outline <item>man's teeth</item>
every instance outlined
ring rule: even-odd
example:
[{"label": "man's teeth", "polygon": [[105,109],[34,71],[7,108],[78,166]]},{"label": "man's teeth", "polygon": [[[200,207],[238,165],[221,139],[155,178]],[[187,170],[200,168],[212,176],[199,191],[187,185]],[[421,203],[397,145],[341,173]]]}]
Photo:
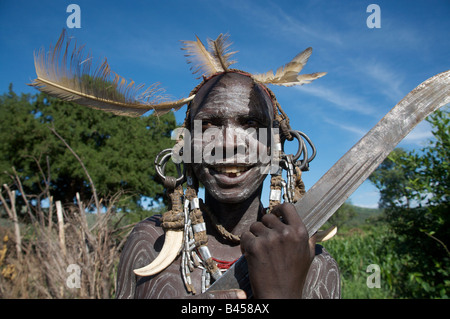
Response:
[{"label": "man's teeth", "polygon": [[225,167],[216,167],[215,170],[223,174],[235,174],[236,177],[241,175],[241,173],[247,170],[247,168],[238,166],[227,166]]}]

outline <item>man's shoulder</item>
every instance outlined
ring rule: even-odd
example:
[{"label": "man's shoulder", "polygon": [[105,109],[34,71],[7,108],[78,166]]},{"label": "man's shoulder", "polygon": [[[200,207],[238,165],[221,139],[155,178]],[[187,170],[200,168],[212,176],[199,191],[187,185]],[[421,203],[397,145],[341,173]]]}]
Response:
[{"label": "man's shoulder", "polygon": [[160,224],[160,215],[154,215],[141,221],[136,224],[131,232],[128,236],[122,255],[127,255],[127,258],[133,257],[130,255],[136,255],[143,253],[150,256],[155,255],[160,251],[164,242],[164,231]]},{"label": "man's shoulder", "polygon": [[340,298],[341,293],[340,292],[340,274],[338,265],[336,261],[324,247],[320,245],[316,245],[316,253],[309,270],[306,280],[303,293],[303,297],[307,299],[331,299]]},{"label": "man's shoulder", "polygon": [[157,214],[150,216],[139,222],[135,225],[135,229],[137,227],[161,227],[161,214]]},{"label": "man's shoulder", "polygon": [[336,266],[337,268],[337,263],[333,257],[331,255],[322,245],[318,244],[316,244],[315,249],[315,259],[323,260],[323,263],[327,264],[331,266]]},{"label": "man's shoulder", "polygon": [[148,240],[153,238],[155,240],[165,233],[161,226],[160,219],[161,215],[154,215],[139,222],[134,226],[132,231],[129,236],[129,239],[132,238],[144,240],[144,239]]}]

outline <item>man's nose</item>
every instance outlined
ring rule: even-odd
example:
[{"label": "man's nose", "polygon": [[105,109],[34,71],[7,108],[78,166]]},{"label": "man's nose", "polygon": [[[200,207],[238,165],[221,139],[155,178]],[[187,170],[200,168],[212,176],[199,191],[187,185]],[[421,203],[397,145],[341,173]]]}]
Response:
[{"label": "man's nose", "polygon": [[230,126],[228,126],[223,128],[223,147],[226,149],[234,150],[236,147],[236,141],[235,128]]},{"label": "man's nose", "polygon": [[[223,152],[225,158],[229,158],[237,156],[245,156],[247,148],[246,147],[246,137],[244,129],[237,128],[233,126],[226,126],[223,131],[223,144],[224,154]],[[242,159],[235,158],[235,160],[240,160]]]}]

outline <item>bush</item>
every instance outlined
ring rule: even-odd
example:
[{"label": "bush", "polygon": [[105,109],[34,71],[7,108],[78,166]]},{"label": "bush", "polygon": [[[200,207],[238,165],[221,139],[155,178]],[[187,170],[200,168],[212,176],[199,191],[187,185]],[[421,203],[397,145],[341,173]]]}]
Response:
[{"label": "bush", "polygon": [[[341,274],[342,290],[342,298],[347,299],[356,299],[367,298],[382,299],[394,297],[392,286],[394,277],[392,275],[395,271],[396,264],[398,263],[392,255],[381,253],[387,233],[387,228],[384,226],[377,226],[369,230],[363,231],[358,228],[354,228],[342,234],[339,234],[327,242],[323,243],[324,246],[336,260],[339,266]],[[367,284],[368,277],[373,273],[368,271],[368,267],[373,264],[380,266],[380,288],[369,288]]]}]

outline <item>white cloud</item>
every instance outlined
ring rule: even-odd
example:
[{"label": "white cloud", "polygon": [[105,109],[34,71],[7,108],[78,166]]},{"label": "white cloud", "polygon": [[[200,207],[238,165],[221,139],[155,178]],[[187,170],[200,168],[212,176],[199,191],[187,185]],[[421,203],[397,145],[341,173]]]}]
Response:
[{"label": "white cloud", "polygon": [[316,39],[337,45],[342,45],[341,34],[330,28],[325,28],[323,24],[319,25],[319,21],[306,14],[293,16],[287,12],[274,2],[269,2],[259,5],[260,2],[253,2],[249,3],[241,1],[226,1],[226,7],[234,9],[252,24],[258,27],[258,29],[263,30],[267,33],[271,33],[278,38],[281,36],[288,40],[292,40],[296,42],[300,39],[307,37]]},{"label": "white cloud", "polygon": [[432,137],[433,139],[432,129],[430,123],[426,122],[427,121],[422,121],[403,139],[402,144],[412,144],[423,147]]},{"label": "white cloud", "polygon": [[379,208],[379,204],[377,203],[368,203],[370,204],[362,203],[353,203],[353,205],[360,207],[366,208],[377,209]]},{"label": "white cloud", "polygon": [[322,120],[327,123],[333,125],[349,132],[354,133],[359,137],[361,137],[367,133],[367,129],[360,128],[353,125],[349,125],[342,122],[338,122],[326,117]]},{"label": "white cloud", "polygon": [[336,88],[325,87],[318,84],[310,86],[305,86],[297,87],[297,89],[305,93],[310,94],[331,103],[335,106],[342,110],[351,111],[364,115],[376,115],[376,109],[363,99],[361,97],[343,92]]},{"label": "white cloud", "polygon": [[380,196],[378,189],[373,185],[370,181],[366,180],[361,185],[349,198],[353,205],[362,207],[371,208],[378,208],[378,204]]},{"label": "white cloud", "polygon": [[281,26],[281,29],[291,36],[294,36],[294,38],[303,37],[306,35],[333,44],[341,45],[342,42],[340,34],[331,30],[325,30],[316,23],[312,24],[311,20],[307,22],[302,22],[298,19],[294,18],[288,14],[279,7],[273,4],[273,10],[269,13],[272,18],[274,17],[274,13],[276,12],[275,18],[278,20],[278,25]]},{"label": "white cloud", "polygon": [[370,79],[365,81],[373,86],[378,89],[378,91],[394,102],[398,102],[405,95],[405,91],[402,88],[404,82],[403,77],[400,73],[396,71],[394,67],[391,67],[380,61],[356,61],[354,60],[350,62],[354,67],[353,70],[358,70],[363,73],[364,77]]}]

